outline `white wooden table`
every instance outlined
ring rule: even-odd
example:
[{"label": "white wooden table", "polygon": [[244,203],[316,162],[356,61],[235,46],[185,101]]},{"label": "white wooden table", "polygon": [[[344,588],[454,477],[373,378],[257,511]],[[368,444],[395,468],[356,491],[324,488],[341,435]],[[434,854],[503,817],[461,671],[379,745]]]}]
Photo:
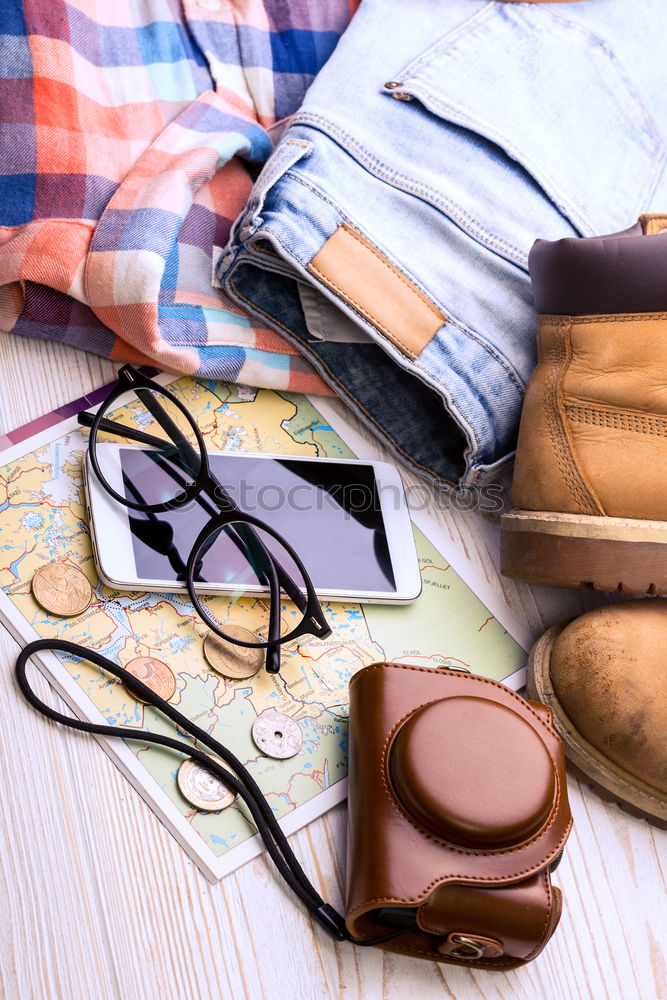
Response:
[{"label": "white wooden table", "polygon": [[[515,1000],[650,1000],[667,997],[665,860],[667,835],[601,801],[593,791],[571,779],[569,787],[575,825],[555,880],[564,892],[565,905],[560,927],[544,954],[527,968],[511,973],[476,972],[335,943],[312,925],[262,857],[211,887],[91,737],[66,731],[33,712],[18,694],[12,677],[16,643],[0,628],[0,744],[3,784],[0,800],[0,996],[5,1000],[208,1000],[213,998],[291,1000],[328,998],[402,1000],[505,998]],[[0,333],[0,433],[113,379],[116,366],[58,345],[22,340]],[[497,529],[460,514],[439,514],[442,524],[475,555],[488,578],[522,613],[534,634],[600,600],[591,595],[512,585],[497,574]],[[340,806],[293,837],[292,844],[325,899],[340,906],[343,877],[345,807]]]}]

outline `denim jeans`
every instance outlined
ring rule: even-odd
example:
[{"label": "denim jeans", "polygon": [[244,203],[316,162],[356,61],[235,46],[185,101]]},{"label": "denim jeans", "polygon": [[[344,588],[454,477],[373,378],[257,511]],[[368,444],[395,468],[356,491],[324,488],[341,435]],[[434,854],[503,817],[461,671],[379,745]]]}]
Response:
[{"label": "denim jeans", "polygon": [[667,26],[665,0],[590,0],[586,3],[532,4],[449,0],[443,5],[427,0],[366,0],[310,89],[259,178],[216,269],[218,278],[235,301],[288,338],[403,462],[440,486],[472,485],[491,475],[513,452],[524,387],[534,365],[534,314],[526,259],[534,239],[603,234],[629,226],[641,212],[666,209],[665,133],[667,124],[667,64],[658,42]]}]

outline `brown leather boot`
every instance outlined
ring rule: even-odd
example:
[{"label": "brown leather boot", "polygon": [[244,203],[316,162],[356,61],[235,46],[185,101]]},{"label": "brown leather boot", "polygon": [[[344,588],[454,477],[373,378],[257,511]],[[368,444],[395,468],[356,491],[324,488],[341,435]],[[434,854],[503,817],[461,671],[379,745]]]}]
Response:
[{"label": "brown leather boot", "polygon": [[501,569],[504,574],[543,584],[635,593],[667,594],[667,234],[667,216],[644,216],[630,230],[607,237],[536,242],[529,261],[539,322],[537,367],[528,385],[521,419],[512,495],[514,510],[501,518]]},{"label": "brown leather boot", "polygon": [[667,600],[640,600],[611,605],[587,612],[567,625],[550,628],[534,646],[528,663],[527,696],[543,703],[552,709],[554,727],[562,739],[568,760],[607,798],[613,798],[629,811],[642,816],[659,825],[667,828],[667,740],[664,733],[667,714],[667,673],[663,654],[667,643]]}]

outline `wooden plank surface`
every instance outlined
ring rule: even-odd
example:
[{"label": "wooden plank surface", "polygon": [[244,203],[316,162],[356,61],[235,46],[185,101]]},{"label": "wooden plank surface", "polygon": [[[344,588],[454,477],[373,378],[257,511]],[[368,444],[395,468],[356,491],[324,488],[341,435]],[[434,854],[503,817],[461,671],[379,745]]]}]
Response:
[{"label": "wooden plank surface", "polygon": [[[494,975],[335,944],[314,926],[261,857],[213,887],[207,882],[91,738],[65,731],[34,713],[16,692],[12,669],[17,647],[5,631],[0,629],[0,748],[4,786],[0,802],[0,996],[6,1000],[207,1000],[214,998],[283,1000],[445,998],[452,1000],[667,999],[665,847],[667,835],[603,802],[572,778],[569,783],[575,827],[555,880],[564,891],[565,905],[560,927],[544,954],[524,970]],[[0,332],[0,432],[11,429],[113,378],[116,365],[59,345],[16,339]],[[535,637],[551,623],[574,615],[603,598],[512,584],[497,574],[497,524],[445,510],[436,514],[445,528],[479,563],[488,580],[520,611]],[[345,810],[342,805],[291,838],[295,850],[326,900],[340,906],[344,868]],[[40,676],[37,689],[55,705],[58,700]]]}]

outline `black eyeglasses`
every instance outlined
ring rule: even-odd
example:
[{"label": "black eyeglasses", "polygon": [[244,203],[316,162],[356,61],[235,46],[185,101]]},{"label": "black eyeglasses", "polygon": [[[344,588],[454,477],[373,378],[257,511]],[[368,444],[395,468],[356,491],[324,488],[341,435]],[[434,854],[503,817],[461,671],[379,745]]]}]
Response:
[{"label": "black eyeglasses", "polygon": [[[331,633],[303,562],[290,544],[267,523],[240,510],[222,484],[212,474],[204,436],[190,413],[176,395],[128,364],[118,372],[118,382],[95,414],[80,413],[79,423],[90,428],[89,461],[100,484],[117,502],[148,517],[143,529],[170,560],[180,580],[185,583],[191,602],[200,617],[215,634],[239,647],[267,649],[265,667],[271,674],[280,671],[280,645],[308,633],[322,639]],[[194,502],[202,507],[209,519],[195,539],[185,564],[173,543],[172,528],[155,515],[184,508]],[[239,598],[254,598],[251,631],[266,635],[250,642],[229,632],[229,626],[244,625],[248,609],[237,604]],[[207,580],[225,584],[230,591],[223,596],[205,597]],[[119,443],[119,437],[144,447]],[[291,601],[294,608],[283,605],[283,596]]]},{"label": "black eyeglasses", "polygon": [[[157,543],[182,575],[195,610],[216,634],[238,646],[267,648],[266,670],[278,672],[281,644],[307,633],[323,638],[331,633],[304,565],[290,544],[262,520],[242,512],[210,470],[204,438],[194,419],[176,395],[127,364],[119,371],[118,382],[96,414],[80,413],[79,423],[90,428],[89,459],[96,477],[113,498],[123,505],[148,517],[144,531],[159,535]],[[338,941],[348,940],[365,947],[381,944],[414,930],[415,924],[369,940],[354,939],[347,929],[344,917],[322,899],[296,858],[272,809],[249,771],[230,751],[127,670],[93,650],[63,640],[53,639],[32,642],[21,651],[16,664],[16,677],[22,693],[35,708],[54,721],[83,732],[144,742],[175,750],[200,763],[243,799],[279,873],[320,925]],[[87,660],[119,679],[138,698],[155,707],[193,739],[218,756],[219,760],[199,748],[161,733],[87,722],[62,714],[40,700],[27,681],[26,664],[33,655],[49,649]],[[266,617],[267,640],[244,641],[225,631],[233,619],[236,598],[255,592],[258,586],[269,591],[269,600],[258,598]],[[170,538],[171,529],[155,515],[183,508],[195,501],[210,518],[197,535],[185,566]],[[213,561],[216,581],[224,578],[235,588],[232,594],[214,598],[225,605],[221,621],[195,589],[207,577],[207,564]],[[293,602],[294,610],[282,607],[282,594]],[[137,442],[140,448],[119,441]]]}]

